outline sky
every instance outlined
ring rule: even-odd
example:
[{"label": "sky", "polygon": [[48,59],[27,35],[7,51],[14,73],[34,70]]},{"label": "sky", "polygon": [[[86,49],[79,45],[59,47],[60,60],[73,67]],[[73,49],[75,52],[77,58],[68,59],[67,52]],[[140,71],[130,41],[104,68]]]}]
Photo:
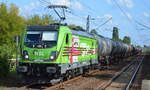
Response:
[{"label": "sky", "polygon": [[[54,11],[47,8],[47,6],[51,4],[60,5],[65,5],[69,7],[69,8],[66,13],[66,18],[67,18],[64,22],[68,23],[69,24],[73,24],[82,26],[84,29],[86,26],[86,19],[89,14],[91,18],[90,23],[90,29],[96,29],[98,33],[106,37],[112,38],[112,31],[113,27],[118,27],[119,29],[119,35],[122,40],[124,36],[128,36],[131,37],[132,43],[135,45],[142,45],[140,46],[146,45],[150,45],[150,0],[0,0],[0,2],[7,3],[8,7],[12,3],[19,7],[20,12],[20,16],[21,15],[28,18],[32,15],[37,14],[41,15],[45,14],[49,14],[55,16],[53,17],[58,18]],[[112,18],[108,23],[104,24],[108,19]]]}]

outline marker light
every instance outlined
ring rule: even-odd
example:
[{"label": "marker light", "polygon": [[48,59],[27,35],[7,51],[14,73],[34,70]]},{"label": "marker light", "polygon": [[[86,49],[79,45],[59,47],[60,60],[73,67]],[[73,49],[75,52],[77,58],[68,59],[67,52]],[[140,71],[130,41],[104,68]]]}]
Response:
[{"label": "marker light", "polygon": [[56,60],[57,56],[57,52],[56,51],[52,51],[52,53],[50,55],[50,59],[51,61]]},{"label": "marker light", "polygon": [[23,54],[22,55],[24,59],[29,59],[29,56],[27,51],[23,51]]},{"label": "marker light", "polygon": [[26,60],[27,59],[30,57],[27,55],[24,56]]},{"label": "marker light", "polygon": [[50,56],[50,59],[54,59],[54,56]]}]

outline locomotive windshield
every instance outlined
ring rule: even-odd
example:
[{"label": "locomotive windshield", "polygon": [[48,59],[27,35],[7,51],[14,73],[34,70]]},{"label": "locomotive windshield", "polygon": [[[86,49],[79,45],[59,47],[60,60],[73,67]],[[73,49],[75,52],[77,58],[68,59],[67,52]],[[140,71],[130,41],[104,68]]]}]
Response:
[{"label": "locomotive windshield", "polygon": [[56,41],[57,39],[57,32],[43,32],[42,37],[42,41]]},{"label": "locomotive windshield", "polygon": [[48,41],[56,41],[57,39],[57,32],[55,31],[27,31],[26,40],[26,42],[35,42]]},{"label": "locomotive windshield", "polygon": [[[38,44],[38,45],[44,45],[48,47],[49,46],[54,46],[52,45],[56,44],[58,35],[58,32],[56,31],[27,31],[26,36],[25,44],[30,47],[34,46]],[[42,47],[44,46],[40,46]]]}]

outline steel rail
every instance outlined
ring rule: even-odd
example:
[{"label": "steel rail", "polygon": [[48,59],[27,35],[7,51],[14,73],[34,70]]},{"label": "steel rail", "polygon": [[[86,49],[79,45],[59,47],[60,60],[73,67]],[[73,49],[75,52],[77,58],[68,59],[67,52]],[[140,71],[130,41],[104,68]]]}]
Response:
[{"label": "steel rail", "polygon": [[[116,78],[117,80],[117,76],[118,77],[125,71],[135,62],[137,61],[137,59],[133,61],[122,69],[121,68],[121,72],[120,70],[119,72],[114,75],[116,76],[114,76],[107,82],[102,84],[97,88],[95,89],[98,90],[103,90],[107,88]],[[139,55],[138,59],[140,57]]]},{"label": "steel rail", "polygon": [[138,66],[132,77],[127,86],[125,90],[129,90],[131,85],[137,74],[137,73],[139,70],[144,58],[144,56],[143,56],[141,61]]},{"label": "steel rail", "polygon": [[16,89],[17,90],[29,90],[27,89],[31,90],[30,89],[29,87],[37,84],[35,83],[30,83],[32,84],[25,85]]},{"label": "steel rail", "polygon": [[[58,88],[63,88],[64,85],[65,87],[65,85],[76,81],[83,78],[83,76],[81,75],[78,76],[73,78],[69,80],[62,82],[59,83],[49,87],[48,87],[43,90],[52,90]],[[98,72],[98,70],[93,70],[95,71],[91,71],[86,74],[94,74]]]}]

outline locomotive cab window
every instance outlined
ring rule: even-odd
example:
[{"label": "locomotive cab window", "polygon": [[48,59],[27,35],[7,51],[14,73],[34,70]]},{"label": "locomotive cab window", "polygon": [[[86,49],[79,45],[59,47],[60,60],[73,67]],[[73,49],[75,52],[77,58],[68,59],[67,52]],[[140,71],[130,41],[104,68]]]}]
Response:
[{"label": "locomotive cab window", "polygon": [[66,34],[66,44],[68,44],[69,40],[69,36],[70,35]]},{"label": "locomotive cab window", "polygon": [[58,33],[59,32],[53,31],[27,31],[26,37],[26,41],[24,42],[36,42],[47,41],[51,42],[49,41],[57,41]]},{"label": "locomotive cab window", "polygon": [[37,46],[40,46],[40,48],[44,48],[42,47],[47,48],[49,48],[56,45],[58,37],[58,32],[56,31],[46,31],[42,30],[44,31],[27,31],[26,33],[25,44],[27,47],[34,48]]}]

